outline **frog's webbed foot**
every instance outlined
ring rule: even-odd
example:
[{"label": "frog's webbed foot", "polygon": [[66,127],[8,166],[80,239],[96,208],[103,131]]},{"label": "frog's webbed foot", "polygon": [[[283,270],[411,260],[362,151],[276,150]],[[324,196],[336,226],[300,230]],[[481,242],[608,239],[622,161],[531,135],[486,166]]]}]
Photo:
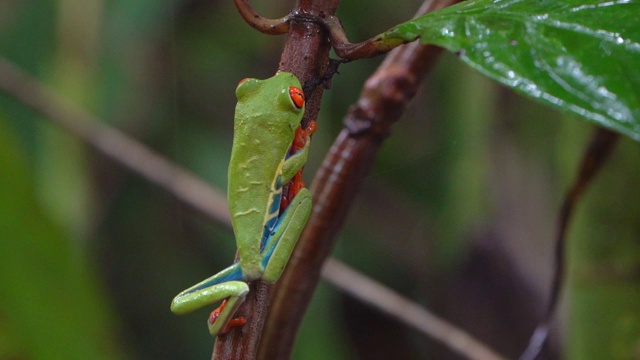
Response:
[{"label": "frog's webbed foot", "polygon": [[[237,262],[229,267],[216,274],[185,290],[176,296],[171,303],[171,310],[176,314],[185,314],[198,309],[218,302],[224,300],[225,304],[217,309],[212,315],[207,323],[211,335],[215,336],[219,335],[221,331],[237,325],[234,321],[233,316],[244,300],[249,291],[249,287],[243,278],[242,271]],[[232,325],[228,325],[231,321]]]},{"label": "frog's webbed foot", "polygon": [[[217,335],[223,335],[227,333],[236,327],[246,325],[246,319],[242,316],[238,316],[240,317],[230,319],[224,327],[218,331],[217,330]],[[208,326],[210,330],[213,328],[215,323],[221,315],[224,310],[228,300],[223,300],[220,306],[211,312],[208,322]]]}]

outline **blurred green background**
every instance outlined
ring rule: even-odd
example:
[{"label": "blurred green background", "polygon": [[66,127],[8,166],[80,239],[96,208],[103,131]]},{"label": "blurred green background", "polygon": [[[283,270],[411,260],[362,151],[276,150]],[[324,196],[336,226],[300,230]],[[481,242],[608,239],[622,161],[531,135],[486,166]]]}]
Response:
[{"label": "blurred green background", "polygon": [[[593,128],[584,122],[537,105],[472,72],[453,56],[446,53],[385,145],[371,174],[364,180],[362,190],[336,246],[335,256],[458,324],[508,357],[518,356],[543,310],[551,272],[552,242],[557,212]],[[181,318],[170,313],[168,304],[176,293],[230,264],[235,248],[230,230],[201,216],[163,190],[96,153],[6,94],[0,94],[0,359],[200,359],[209,358],[213,341],[204,327],[209,308]],[[235,85],[244,77],[267,78],[276,71],[285,38],[259,34],[242,21],[231,1],[69,0],[1,0],[0,5],[0,53],[74,103],[134,137],[224,191],[231,143]],[[548,358],[595,359],[640,359],[640,156],[637,143],[624,138],[579,207],[569,237],[571,274]],[[294,359],[456,358],[445,349],[322,283],[316,292],[294,350]],[[339,130],[347,107],[357,99],[362,84],[381,60],[375,59],[343,64],[325,96],[305,176],[308,183]],[[344,1],[338,13],[352,41],[363,40],[413,16],[418,1]],[[287,13],[294,2],[256,1],[251,4],[266,17],[280,17]]]}]

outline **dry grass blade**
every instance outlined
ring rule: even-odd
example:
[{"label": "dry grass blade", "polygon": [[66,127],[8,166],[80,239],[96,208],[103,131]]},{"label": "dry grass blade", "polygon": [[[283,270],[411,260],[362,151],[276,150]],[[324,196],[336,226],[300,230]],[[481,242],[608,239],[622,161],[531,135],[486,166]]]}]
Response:
[{"label": "dry grass blade", "polygon": [[34,78],[22,71],[5,59],[0,58],[0,89],[38,112],[67,132],[75,136],[95,149],[141,176],[167,190],[182,202],[189,205],[213,219],[220,222],[230,225],[230,217],[226,204],[226,196],[210,186],[185,169],[179,167],[139,142],[116,129],[106,125],[90,114],[70,103]]}]

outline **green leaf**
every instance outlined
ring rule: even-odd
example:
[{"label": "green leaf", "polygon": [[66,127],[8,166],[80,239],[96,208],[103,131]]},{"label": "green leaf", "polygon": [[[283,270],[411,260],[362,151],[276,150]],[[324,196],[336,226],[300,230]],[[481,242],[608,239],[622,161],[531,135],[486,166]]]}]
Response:
[{"label": "green leaf", "polygon": [[423,43],[438,45],[458,54],[461,59],[484,74],[541,102],[582,116],[600,125],[619,132],[640,141],[640,19],[640,0],[471,0],[423,16],[397,26],[382,35],[384,39],[399,38],[409,42],[419,37]]}]

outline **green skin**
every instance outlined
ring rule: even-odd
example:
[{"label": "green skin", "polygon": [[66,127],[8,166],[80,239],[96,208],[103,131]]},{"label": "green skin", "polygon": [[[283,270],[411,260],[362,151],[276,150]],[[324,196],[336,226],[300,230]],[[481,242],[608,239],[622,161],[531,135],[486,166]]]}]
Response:
[{"label": "green skin", "polygon": [[299,109],[290,97],[289,87],[302,88],[299,81],[292,73],[280,72],[273,77],[265,80],[247,79],[240,83],[236,90],[238,101],[235,112],[233,145],[228,174],[228,199],[239,258],[234,264],[215,275],[183,291],[172,300],[171,309],[175,314],[184,314],[227,298],[227,303],[216,321],[208,324],[210,333],[215,337],[223,330],[245,298],[249,290],[247,282],[259,279],[273,284],[278,280],[307,221],[311,210],[311,194],[307,188],[300,190],[281,215],[278,210],[282,193],[282,185],[288,183],[307,161],[309,142],[294,155],[286,156],[304,113],[304,105]]}]

